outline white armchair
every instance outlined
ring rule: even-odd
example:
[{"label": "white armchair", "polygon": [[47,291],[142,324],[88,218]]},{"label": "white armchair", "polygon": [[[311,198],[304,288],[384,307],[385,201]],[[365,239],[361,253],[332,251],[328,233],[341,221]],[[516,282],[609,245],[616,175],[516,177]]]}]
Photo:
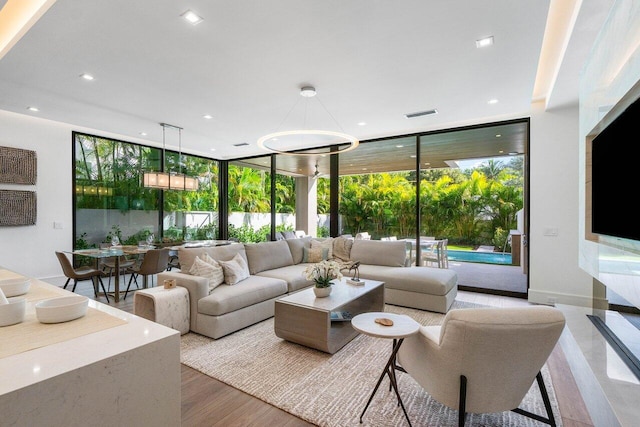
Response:
[{"label": "white armchair", "polygon": [[[545,306],[530,306],[532,307],[455,309],[448,312],[441,326],[421,327],[418,334],[406,338],[398,353],[399,364],[436,400],[451,408],[459,410],[459,426],[464,426],[466,413],[485,413],[506,411],[510,410],[554,426],[555,422],[545,385],[540,371],[554,348],[565,325],[565,318],[559,310]],[[535,379],[538,383],[547,413],[547,418],[518,408]]]}]

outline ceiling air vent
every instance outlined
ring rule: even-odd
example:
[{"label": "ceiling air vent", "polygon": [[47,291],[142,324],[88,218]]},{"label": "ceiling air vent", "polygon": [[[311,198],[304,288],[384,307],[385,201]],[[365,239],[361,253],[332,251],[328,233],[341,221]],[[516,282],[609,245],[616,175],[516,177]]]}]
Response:
[{"label": "ceiling air vent", "polygon": [[238,147],[244,146],[248,146],[249,144],[245,142],[240,143],[234,144],[233,145],[233,146]]},{"label": "ceiling air vent", "polygon": [[437,114],[437,110],[435,109],[430,109],[432,110],[428,110],[419,112],[409,113],[404,115],[406,119],[413,118],[428,115]]}]

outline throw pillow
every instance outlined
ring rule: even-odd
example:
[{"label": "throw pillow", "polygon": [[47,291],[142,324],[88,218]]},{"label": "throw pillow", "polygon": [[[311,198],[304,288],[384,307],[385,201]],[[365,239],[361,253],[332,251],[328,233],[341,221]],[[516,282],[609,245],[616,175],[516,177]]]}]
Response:
[{"label": "throw pillow", "polygon": [[317,263],[328,259],[328,248],[321,248],[317,247],[315,248],[311,248],[303,247],[303,258],[302,263]]},{"label": "throw pillow", "polygon": [[207,278],[209,281],[209,294],[218,286],[224,282],[224,274],[223,269],[217,262],[207,255],[205,253],[205,260],[208,256],[209,261],[206,261],[199,257],[196,258],[189,272],[190,274]]},{"label": "throw pillow", "polygon": [[246,262],[242,256],[238,253],[229,261],[218,261],[222,267],[224,272],[225,283],[229,285],[234,285],[238,283],[243,280],[247,279],[250,275],[248,266]]},{"label": "throw pillow", "polygon": [[329,237],[321,241],[315,239],[311,239],[310,246],[312,249],[317,248],[325,248],[328,250],[328,254],[326,259],[333,259],[334,255],[333,254],[333,238]]},{"label": "throw pillow", "polygon": [[353,243],[353,240],[342,236],[333,239],[333,256],[338,259],[342,261],[350,261],[350,254]]}]

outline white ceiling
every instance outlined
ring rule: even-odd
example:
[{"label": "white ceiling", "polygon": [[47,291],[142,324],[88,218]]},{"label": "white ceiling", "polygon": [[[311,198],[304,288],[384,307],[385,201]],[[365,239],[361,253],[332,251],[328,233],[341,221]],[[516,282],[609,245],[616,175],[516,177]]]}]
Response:
[{"label": "white ceiling", "polygon": [[[254,144],[263,134],[295,128],[323,128],[351,133],[361,140],[528,116],[550,3],[563,0],[401,0],[280,0],[276,1],[146,0],[118,0],[100,1],[58,0],[0,62],[0,109],[116,133],[124,139],[158,146],[162,145],[162,121],[182,128],[182,151],[222,159],[265,153]],[[613,0],[583,0],[573,36],[569,39],[548,107],[576,104],[578,97],[578,73]],[[303,117],[304,101],[298,91],[303,85],[314,85],[319,95],[310,101],[306,121]],[[179,17],[189,8],[205,19],[194,27]],[[439,114],[406,120],[403,114],[436,108]],[[492,35],[496,43],[487,49],[476,49],[474,40]],[[177,137],[167,134],[167,148],[177,148]],[[78,76],[90,72],[96,80],[88,82]],[[39,113],[28,112],[27,106],[38,106]],[[493,98],[500,100],[496,105],[486,103]],[[233,147],[245,141],[249,146]]]}]

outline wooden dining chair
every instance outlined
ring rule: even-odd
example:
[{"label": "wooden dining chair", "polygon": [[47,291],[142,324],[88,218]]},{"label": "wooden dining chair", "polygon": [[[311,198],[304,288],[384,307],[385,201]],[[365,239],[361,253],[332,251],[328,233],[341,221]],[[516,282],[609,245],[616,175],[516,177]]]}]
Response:
[{"label": "wooden dining chair", "polygon": [[83,266],[78,268],[74,268],[69,259],[63,252],[55,251],[56,255],[62,268],[64,274],[67,278],[63,289],[66,289],[70,281],[73,279],[73,285],[72,292],[75,292],[78,281],[91,280],[93,281],[94,295],[98,299],[97,289],[98,291],[98,282],[101,287],[108,304],[110,302],[101,277],[104,273],[100,270],[86,266]]}]

